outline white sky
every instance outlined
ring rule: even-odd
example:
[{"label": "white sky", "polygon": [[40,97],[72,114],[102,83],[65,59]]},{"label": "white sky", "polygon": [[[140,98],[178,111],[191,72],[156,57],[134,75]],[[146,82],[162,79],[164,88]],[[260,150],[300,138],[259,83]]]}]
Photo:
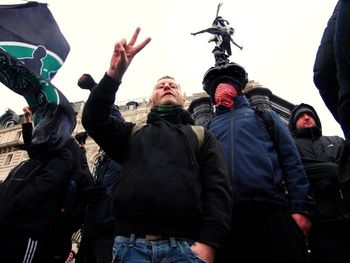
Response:
[{"label": "white sky", "polygon": [[[208,32],[195,36],[189,34],[209,27],[214,19],[219,1],[209,0],[131,0],[126,1],[116,0],[101,0],[97,1],[81,0],[48,0],[49,8],[71,46],[71,50],[64,65],[57,74],[53,82],[66,96],[72,102],[86,100],[89,92],[81,89],[76,85],[78,78],[84,73],[89,73],[98,81],[107,70],[114,43],[123,37],[129,39],[137,26],[141,26],[140,41],[149,36],[153,38],[150,44],[136,56],[124,77],[123,82],[117,96],[117,101],[126,101],[138,98],[148,98],[155,82],[162,75],[173,75],[180,83],[184,92],[189,95],[195,92],[202,92],[202,77],[209,67],[214,66],[214,58],[211,52],[215,44],[206,42],[211,36]],[[318,112],[322,122],[324,135],[338,135],[343,137],[341,130],[324,105],[313,82],[313,64],[324,28],[338,0],[296,0],[292,1],[282,0],[222,0],[223,4],[219,14],[235,28],[233,39],[244,47],[242,51],[232,45],[233,54],[229,60],[241,64],[248,73],[249,79],[257,81],[277,95],[295,104],[306,103],[313,105]],[[0,90],[0,116],[8,107],[20,114],[26,102],[23,98],[2,86]],[[0,0],[1,4],[23,3],[24,1]]]}]

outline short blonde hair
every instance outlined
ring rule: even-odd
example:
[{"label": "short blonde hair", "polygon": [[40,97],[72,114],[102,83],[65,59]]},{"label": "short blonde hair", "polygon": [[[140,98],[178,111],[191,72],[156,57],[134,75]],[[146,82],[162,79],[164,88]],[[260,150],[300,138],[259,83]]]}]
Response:
[{"label": "short blonde hair", "polygon": [[[168,75],[165,75],[163,76],[156,81],[158,82],[163,79],[168,79],[177,80],[173,77]],[[181,87],[179,83],[178,84],[176,80],[176,82],[177,84],[179,89],[181,90]]]}]

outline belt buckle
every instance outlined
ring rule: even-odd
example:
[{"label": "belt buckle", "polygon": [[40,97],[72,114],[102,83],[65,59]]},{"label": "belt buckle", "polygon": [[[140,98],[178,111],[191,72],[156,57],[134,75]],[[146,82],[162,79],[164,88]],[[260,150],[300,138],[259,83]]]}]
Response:
[{"label": "belt buckle", "polygon": [[145,236],[145,240],[151,241],[155,241],[163,239],[164,238],[160,235],[152,235],[146,234]]}]

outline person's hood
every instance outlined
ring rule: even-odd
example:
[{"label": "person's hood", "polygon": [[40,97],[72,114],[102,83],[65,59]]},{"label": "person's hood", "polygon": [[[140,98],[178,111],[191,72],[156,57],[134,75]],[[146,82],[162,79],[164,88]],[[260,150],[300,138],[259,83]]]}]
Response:
[{"label": "person's hood", "polygon": [[71,136],[74,129],[76,125],[76,114],[72,106],[69,102],[57,88],[56,91],[59,97],[59,104],[51,104],[45,105],[44,109],[38,109],[33,112],[34,128],[32,134],[31,145],[41,148],[47,148],[51,150],[55,150],[62,147],[71,142],[72,138]]},{"label": "person's hood", "polygon": [[304,113],[308,113],[312,115],[316,123],[316,127],[314,128],[309,128],[301,129],[303,133],[307,130],[313,130],[313,134],[314,133],[316,129],[318,131],[315,133],[319,133],[320,137],[322,134],[322,127],[320,119],[315,109],[310,105],[303,103],[302,103],[298,105],[292,110],[289,120],[289,124],[288,125],[289,129],[293,136],[297,135],[299,131],[296,130],[296,123],[299,117]]}]

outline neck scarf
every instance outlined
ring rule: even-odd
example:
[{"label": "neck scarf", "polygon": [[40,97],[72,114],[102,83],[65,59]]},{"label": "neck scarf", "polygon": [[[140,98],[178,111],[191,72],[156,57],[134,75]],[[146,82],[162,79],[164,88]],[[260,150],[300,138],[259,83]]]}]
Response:
[{"label": "neck scarf", "polygon": [[215,99],[216,105],[221,105],[231,110],[233,109],[234,105],[234,97],[236,97],[238,93],[237,92],[236,88],[232,85],[227,83],[220,83],[217,88],[215,94]]},{"label": "neck scarf", "polygon": [[173,115],[175,113],[177,114],[183,109],[182,106],[173,104],[169,104],[164,105],[161,105],[155,106],[150,110],[153,112],[157,114],[162,117],[169,115]]},{"label": "neck scarf", "polygon": [[184,110],[182,106],[180,105],[157,105],[159,106],[154,106],[148,116],[147,122],[150,123],[160,118],[165,120],[171,123],[176,124],[181,123],[185,124],[186,123],[193,124],[193,121],[188,111]]}]

